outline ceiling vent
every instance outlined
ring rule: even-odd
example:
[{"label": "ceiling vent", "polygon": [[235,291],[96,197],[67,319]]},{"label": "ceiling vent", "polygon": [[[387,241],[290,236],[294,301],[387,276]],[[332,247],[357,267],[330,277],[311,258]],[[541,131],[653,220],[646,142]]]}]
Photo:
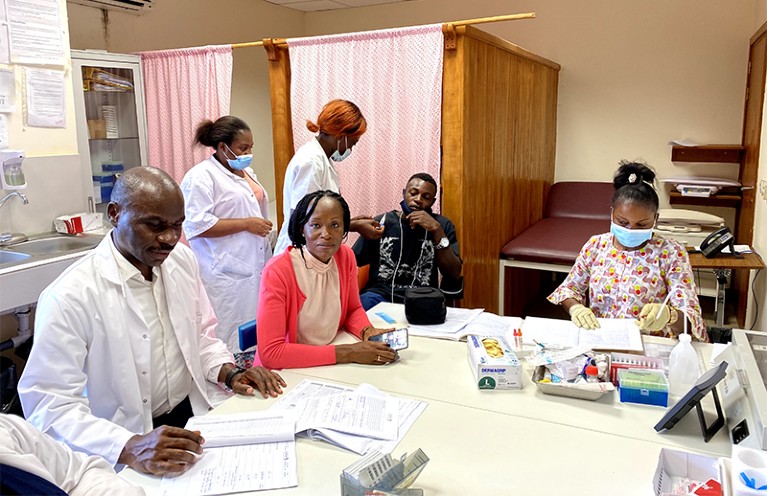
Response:
[{"label": "ceiling vent", "polygon": [[153,6],[154,0],[66,0],[70,3],[82,5],[96,8],[126,12],[126,13],[141,14],[150,11]]}]

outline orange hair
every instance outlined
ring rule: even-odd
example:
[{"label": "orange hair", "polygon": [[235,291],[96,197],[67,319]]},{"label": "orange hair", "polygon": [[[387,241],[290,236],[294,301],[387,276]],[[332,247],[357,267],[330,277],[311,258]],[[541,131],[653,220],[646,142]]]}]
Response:
[{"label": "orange hair", "polygon": [[338,99],[331,101],[324,106],[317,119],[317,124],[307,120],[307,129],[313,133],[320,132],[332,136],[338,137],[343,136],[354,137],[358,137],[365,133],[367,126],[366,121],[357,105],[349,101]]}]

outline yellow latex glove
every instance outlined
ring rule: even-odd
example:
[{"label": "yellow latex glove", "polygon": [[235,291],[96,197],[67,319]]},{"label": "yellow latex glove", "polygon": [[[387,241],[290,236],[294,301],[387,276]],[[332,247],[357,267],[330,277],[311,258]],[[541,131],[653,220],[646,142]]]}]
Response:
[{"label": "yellow latex glove", "polygon": [[591,309],[581,304],[574,304],[569,309],[569,314],[571,315],[571,319],[574,324],[579,327],[591,330],[601,327],[595,315]]},{"label": "yellow latex glove", "polygon": [[660,303],[650,303],[643,306],[636,324],[642,331],[651,332],[656,332],[662,330],[669,322],[671,318],[671,313],[668,306]]}]

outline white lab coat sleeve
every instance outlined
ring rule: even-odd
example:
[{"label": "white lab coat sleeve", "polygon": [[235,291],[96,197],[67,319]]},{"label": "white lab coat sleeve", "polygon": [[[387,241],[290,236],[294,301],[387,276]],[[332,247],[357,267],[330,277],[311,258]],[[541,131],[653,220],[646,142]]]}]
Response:
[{"label": "white lab coat sleeve", "polygon": [[312,157],[307,161],[297,165],[291,188],[290,203],[290,215],[298,203],[306,194],[322,189],[321,172],[322,174],[322,163],[318,164],[316,158]]},{"label": "white lab coat sleeve", "polygon": [[226,363],[234,363],[233,356],[223,341],[216,337],[217,319],[200,277],[198,264],[192,259],[191,265],[194,269],[196,282],[198,309],[196,326],[197,324],[201,366],[207,381],[214,384],[218,384],[218,376],[222,365]]},{"label": "white lab coat sleeve", "polygon": [[19,417],[11,415],[0,415],[0,457],[3,463],[32,473],[55,484],[68,494],[78,496],[99,496],[105,494],[120,496],[139,496],[145,494],[144,490],[134,486],[117,476],[113,469],[102,458],[72,451],[69,447],[40,432],[30,424]]},{"label": "white lab coat sleeve", "polygon": [[219,217],[213,213],[216,204],[211,177],[197,166],[186,174],[180,185],[185,201],[185,219],[183,223],[183,230],[188,240],[207,231],[219,221]]},{"label": "white lab coat sleeve", "polygon": [[[57,298],[50,287],[40,296],[35,319],[35,342],[18,387],[25,415],[29,421],[41,431],[57,439],[65,439],[70,446],[77,450],[103,457],[112,465],[116,464],[124,446],[134,433],[108,420],[94,416],[90,408],[86,391],[87,377],[84,366],[88,352],[88,334],[92,328],[92,324],[81,319],[92,318],[88,310],[77,306],[62,298]],[[91,374],[99,374],[95,369]]]}]

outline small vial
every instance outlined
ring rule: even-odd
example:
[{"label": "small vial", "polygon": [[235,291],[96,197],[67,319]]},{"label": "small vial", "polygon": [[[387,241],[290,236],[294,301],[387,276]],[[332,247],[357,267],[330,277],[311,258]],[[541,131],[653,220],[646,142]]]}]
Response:
[{"label": "small vial", "polygon": [[597,366],[593,365],[589,365],[585,367],[585,371],[586,381],[590,383],[594,383],[599,382],[598,375],[598,370]]},{"label": "small vial", "polygon": [[514,329],[513,334],[514,341],[513,345],[514,347],[514,351],[521,351],[523,346],[522,332],[521,329]]}]

